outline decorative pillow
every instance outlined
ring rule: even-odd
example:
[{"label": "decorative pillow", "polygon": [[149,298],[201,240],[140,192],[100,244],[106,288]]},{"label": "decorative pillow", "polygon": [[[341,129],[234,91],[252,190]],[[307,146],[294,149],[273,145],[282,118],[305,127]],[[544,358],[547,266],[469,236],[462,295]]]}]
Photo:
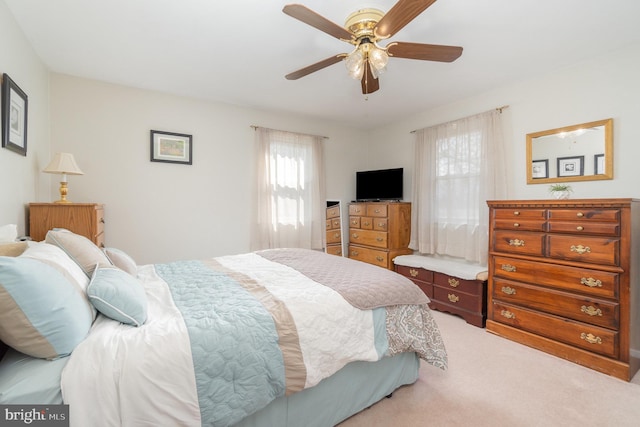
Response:
[{"label": "decorative pillow", "polygon": [[105,248],[104,252],[107,256],[113,265],[125,271],[135,277],[137,276],[137,265],[135,261],[128,254],[121,250],[114,248]]},{"label": "decorative pillow", "polygon": [[100,248],[87,238],[65,229],[55,229],[47,232],[45,239],[47,243],[53,244],[59,247],[73,260],[78,264],[88,277],[90,278],[96,265],[112,265],[108,258]]},{"label": "decorative pillow", "polygon": [[0,256],[4,256],[15,257],[20,255],[26,250],[28,246],[26,242],[18,242],[16,243],[10,243],[4,244],[0,243]]},{"label": "decorative pillow", "polygon": [[70,354],[77,345],[85,338],[92,324],[92,318],[75,286],[54,268],[34,259],[19,257],[0,257],[0,339],[8,345],[21,352],[34,357],[53,359]]},{"label": "decorative pillow", "polygon": [[54,268],[64,276],[73,284],[75,285],[78,292],[86,303],[86,308],[90,311],[93,321],[96,316],[96,310],[90,302],[86,294],[86,290],[89,283],[89,279],[80,266],[73,261],[63,250],[56,246],[45,242],[31,242],[27,249],[22,253],[21,257],[31,258],[44,263]]},{"label": "decorative pillow", "polygon": [[8,224],[6,225],[0,226],[0,243],[6,243],[15,242],[17,238],[17,224]]},{"label": "decorative pillow", "polygon": [[96,266],[87,291],[89,299],[99,312],[108,317],[126,324],[141,326],[147,320],[147,297],[144,288],[140,282],[129,274],[115,267],[104,267]]}]

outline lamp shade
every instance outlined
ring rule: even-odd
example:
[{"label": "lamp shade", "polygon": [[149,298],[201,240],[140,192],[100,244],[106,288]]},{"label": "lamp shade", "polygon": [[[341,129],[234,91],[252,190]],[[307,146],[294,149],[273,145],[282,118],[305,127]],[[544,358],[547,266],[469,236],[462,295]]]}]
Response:
[{"label": "lamp shade", "polygon": [[70,153],[56,153],[53,159],[46,167],[42,172],[49,173],[53,173],[73,175],[80,175],[84,174],[80,169],[75,161],[74,156]]}]

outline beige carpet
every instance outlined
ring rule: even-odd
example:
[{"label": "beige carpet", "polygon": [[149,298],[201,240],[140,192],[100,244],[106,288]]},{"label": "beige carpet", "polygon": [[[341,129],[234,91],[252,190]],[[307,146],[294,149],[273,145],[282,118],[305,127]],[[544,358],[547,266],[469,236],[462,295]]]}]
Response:
[{"label": "beige carpet", "polygon": [[391,398],[385,399],[340,424],[340,427],[405,426],[575,426],[583,427],[600,426],[640,426],[640,373],[629,383],[611,377],[499,337],[468,324],[458,317],[434,311],[434,316],[442,332],[449,356],[449,370],[442,371],[422,362],[420,370],[420,377],[416,383],[397,390]]}]

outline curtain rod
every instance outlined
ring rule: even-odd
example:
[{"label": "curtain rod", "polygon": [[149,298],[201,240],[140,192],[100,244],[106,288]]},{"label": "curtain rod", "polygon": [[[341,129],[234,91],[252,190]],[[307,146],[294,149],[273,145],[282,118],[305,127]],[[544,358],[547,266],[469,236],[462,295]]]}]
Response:
[{"label": "curtain rod", "polygon": [[325,139],[329,139],[329,137],[320,135],[307,134],[303,134],[298,132],[285,131],[281,130],[268,128],[260,126],[254,125],[250,125],[250,127],[254,129],[254,131],[260,128],[278,131],[283,132],[297,133],[300,134],[315,137],[319,137]]},{"label": "curtain rod", "polygon": [[[496,108],[494,109],[500,113],[502,113],[505,109],[509,108],[509,105],[505,105]],[[412,134],[416,132],[417,132],[418,129],[415,129],[417,130],[413,130],[409,132],[412,133]],[[454,121],[456,120],[451,120]],[[459,120],[458,118],[457,120]]]}]

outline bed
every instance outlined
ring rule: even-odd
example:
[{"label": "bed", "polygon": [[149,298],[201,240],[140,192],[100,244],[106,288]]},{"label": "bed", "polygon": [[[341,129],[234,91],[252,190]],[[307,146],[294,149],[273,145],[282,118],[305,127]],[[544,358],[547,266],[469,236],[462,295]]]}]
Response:
[{"label": "bed", "polygon": [[[11,301],[12,307],[0,307],[0,338],[10,346],[0,365],[0,404],[41,404],[64,403],[69,405],[71,425],[98,425],[331,426],[368,407],[400,387],[417,381],[420,360],[446,370],[447,356],[443,341],[427,305],[429,299],[409,280],[389,270],[345,258],[304,249],[277,249],[199,260],[189,260],[139,266],[125,253],[113,248],[101,250],[87,239],[65,230],[51,230],[44,242],[30,243],[0,258],[0,296],[8,293],[12,298],[0,298],[0,305]],[[16,325],[15,316],[30,320]],[[45,294],[55,288],[55,295]]]}]

